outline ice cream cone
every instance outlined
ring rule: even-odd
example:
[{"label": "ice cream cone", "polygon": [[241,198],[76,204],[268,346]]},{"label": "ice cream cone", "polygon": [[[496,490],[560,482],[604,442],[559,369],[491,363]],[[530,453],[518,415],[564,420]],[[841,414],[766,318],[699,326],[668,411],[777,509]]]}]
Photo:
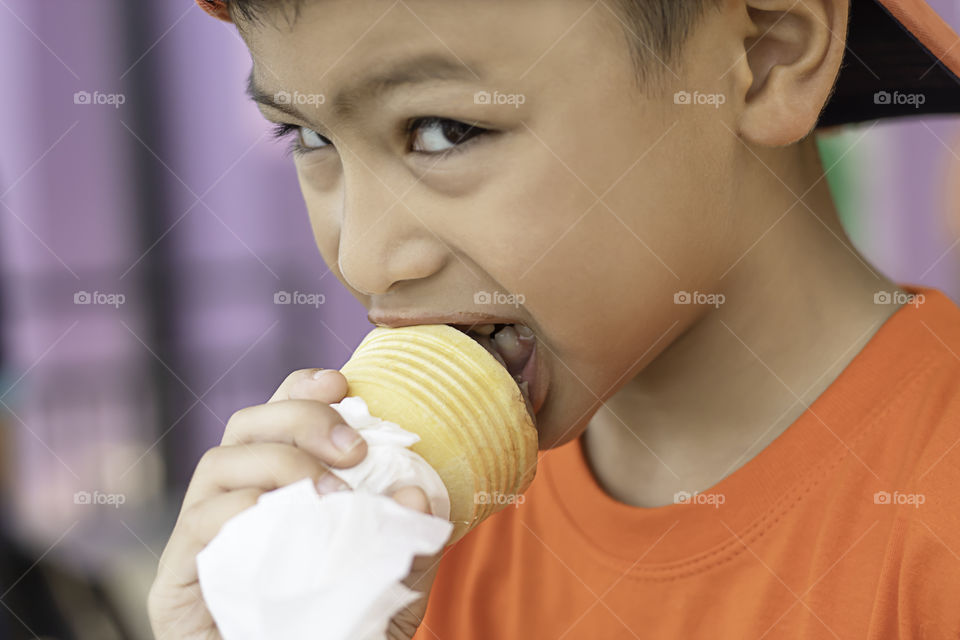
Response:
[{"label": "ice cream cone", "polygon": [[422,437],[411,449],[423,457],[439,474],[449,493],[451,504],[450,520],[455,526],[448,544],[452,544],[488,516],[514,501],[534,480],[537,458],[537,433],[520,389],[506,369],[479,344],[461,331],[446,325],[422,325],[399,328],[377,327],[366,336],[341,370],[349,384],[347,395],[363,397],[372,415],[394,423]]}]

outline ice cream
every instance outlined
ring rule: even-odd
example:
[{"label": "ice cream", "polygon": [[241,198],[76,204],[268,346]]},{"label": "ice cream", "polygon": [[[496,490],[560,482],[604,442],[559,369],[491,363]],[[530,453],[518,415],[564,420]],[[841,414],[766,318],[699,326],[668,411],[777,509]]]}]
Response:
[{"label": "ice cream", "polygon": [[347,396],[363,397],[371,414],[419,435],[422,440],[410,447],[437,471],[449,493],[451,505],[450,520],[455,526],[448,544],[455,542],[485,518],[513,501],[532,483],[537,463],[537,432],[520,389],[508,370],[483,347],[465,333],[448,325],[422,325],[399,328],[377,327],[366,336],[341,370],[349,384]]}]

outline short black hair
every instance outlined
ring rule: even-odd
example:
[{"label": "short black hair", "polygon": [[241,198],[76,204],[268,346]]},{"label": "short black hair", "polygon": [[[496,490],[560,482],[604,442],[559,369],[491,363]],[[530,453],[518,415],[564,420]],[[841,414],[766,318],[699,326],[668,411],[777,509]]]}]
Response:
[{"label": "short black hair", "polygon": [[722,0],[611,0],[614,6],[610,8],[622,18],[623,30],[628,42],[637,77],[641,85],[645,86],[659,78],[680,59],[683,46],[708,8],[718,8]]},{"label": "short black hair", "polygon": [[[708,6],[718,7],[722,0],[598,0],[620,20],[631,53],[637,77],[642,85],[659,78],[679,57],[684,44]],[[238,17],[245,22],[256,23],[265,11],[281,5],[284,9],[288,22],[292,24],[298,17],[303,0],[227,0],[228,8],[235,22]],[[287,8],[293,10],[292,16],[286,12]]]}]

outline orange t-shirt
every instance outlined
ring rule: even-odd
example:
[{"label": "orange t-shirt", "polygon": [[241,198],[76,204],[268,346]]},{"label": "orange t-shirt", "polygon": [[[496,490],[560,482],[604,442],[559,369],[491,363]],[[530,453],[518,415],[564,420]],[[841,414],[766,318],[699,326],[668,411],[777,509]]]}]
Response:
[{"label": "orange t-shirt", "polygon": [[790,427],[758,455],[690,503],[640,509],[617,501],[602,491],[585,460],[580,439],[541,454],[537,476],[522,505],[505,507],[445,552],[417,640],[550,640],[664,638],[759,639],[763,638],[960,639],[960,309],[941,292],[929,288],[904,287],[926,297],[921,305],[905,305],[889,318],[841,374]]}]

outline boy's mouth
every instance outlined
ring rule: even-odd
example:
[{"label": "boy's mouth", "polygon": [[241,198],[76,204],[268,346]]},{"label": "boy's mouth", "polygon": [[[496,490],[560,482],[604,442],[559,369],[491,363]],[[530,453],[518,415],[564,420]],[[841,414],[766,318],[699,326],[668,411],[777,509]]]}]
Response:
[{"label": "boy's mouth", "polygon": [[506,368],[521,390],[531,417],[535,418],[544,401],[544,392],[539,367],[539,360],[537,352],[537,340],[532,330],[521,324],[493,323],[475,324],[448,324],[465,333],[481,345],[499,362]]}]

